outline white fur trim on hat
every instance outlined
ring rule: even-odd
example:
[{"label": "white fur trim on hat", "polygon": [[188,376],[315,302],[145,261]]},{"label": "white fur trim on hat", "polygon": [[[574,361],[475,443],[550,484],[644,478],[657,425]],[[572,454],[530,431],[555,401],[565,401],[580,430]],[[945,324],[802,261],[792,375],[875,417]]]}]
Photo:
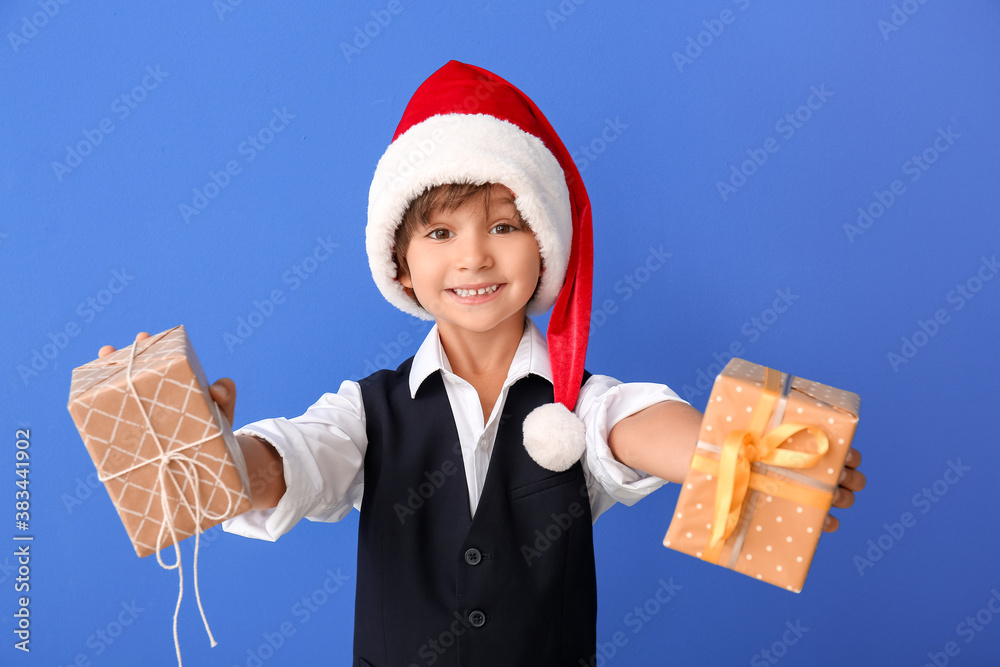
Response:
[{"label": "white fur trim on hat", "polygon": [[408,205],[428,188],[448,183],[501,183],[513,192],[518,211],[534,232],[545,267],[537,295],[529,305],[529,313],[543,313],[553,305],[563,283],[568,262],[572,233],[571,207],[564,174],[557,160],[541,140],[511,123],[486,114],[447,114],[433,116],[413,126],[393,141],[379,161],[370,189],[366,235],[366,247],[374,280],[385,298],[403,311],[424,319],[433,318],[408,295],[396,279],[397,268],[392,256],[395,232]]},{"label": "white fur trim on hat", "polygon": [[544,468],[558,472],[566,470],[582,457],[586,449],[585,424],[561,403],[548,403],[535,408],[525,419],[523,423],[524,446],[533,460]]}]

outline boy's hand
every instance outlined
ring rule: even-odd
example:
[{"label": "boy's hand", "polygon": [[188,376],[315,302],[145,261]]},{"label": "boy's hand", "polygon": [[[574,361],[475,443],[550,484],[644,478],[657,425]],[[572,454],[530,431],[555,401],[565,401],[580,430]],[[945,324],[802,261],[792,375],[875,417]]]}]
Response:
[{"label": "boy's hand", "polygon": [[[98,353],[100,358],[108,355],[116,351],[116,348],[110,345],[106,345],[101,347]],[[140,332],[136,337],[135,341],[140,341],[150,337],[150,334],[147,332]]]},{"label": "boy's hand", "polygon": [[[234,381],[228,378],[221,378],[211,385],[209,389],[211,397],[219,406],[222,412],[228,420],[231,428],[234,420],[236,390]],[[99,357],[104,357],[116,351],[116,348],[110,345],[106,345],[101,347],[98,353]],[[135,341],[140,341],[150,337],[149,332],[140,332],[136,337]]]},{"label": "boy's hand", "polygon": [[[832,506],[840,508],[848,508],[854,504],[854,492],[862,490],[866,484],[865,476],[856,470],[861,461],[861,455],[856,449],[850,448],[845,460],[845,466],[841,474],[839,486],[834,496]],[[828,513],[823,528],[823,532],[834,532],[839,526],[839,520]]]}]

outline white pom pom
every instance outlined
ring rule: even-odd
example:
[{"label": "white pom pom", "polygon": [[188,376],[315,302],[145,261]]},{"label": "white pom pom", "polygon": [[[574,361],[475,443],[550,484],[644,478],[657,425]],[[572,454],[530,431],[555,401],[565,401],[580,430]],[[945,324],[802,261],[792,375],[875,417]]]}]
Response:
[{"label": "white pom pom", "polygon": [[537,407],[527,416],[523,423],[524,445],[531,458],[542,467],[557,472],[565,471],[584,455],[586,447],[584,423],[561,403],[552,403]]}]

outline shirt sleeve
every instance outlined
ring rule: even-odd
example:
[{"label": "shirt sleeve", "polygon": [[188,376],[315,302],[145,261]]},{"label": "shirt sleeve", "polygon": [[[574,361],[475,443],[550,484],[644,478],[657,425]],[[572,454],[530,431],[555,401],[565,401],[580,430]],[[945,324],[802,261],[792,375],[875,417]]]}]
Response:
[{"label": "shirt sleeve", "polygon": [[[360,386],[355,382],[343,382],[337,393],[326,393],[302,415],[291,419],[277,418],[253,422],[235,431],[235,435],[252,435],[270,443],[282,457],[283,469],[286,491],[275,508],[264,510],[251,510],[222,523],[224,531],[249,537],[273,541],[288,531],[302,518],[317,521],[337,522],[348,514],[353,505],[359,507],[363,496],[363,465],[367,444],[365,418]],[[251,475],[251,487],[256,482]]]},{"label": "shirt sleeve", "polygon": [[663,479],[637,470],[622,463],[615,458],[608,443],[608,437],[611,430],[619,421],[648,407],[664,401],[676,401],[687,403],[666,385],[650,383],[623,383],[609,376],[592,375],[581,390],[576,411],[586,426],[587,448],[584,465],[592,507],[592,517],[595,521],[598,516],[617,502],[632,505],[667,482]]}]

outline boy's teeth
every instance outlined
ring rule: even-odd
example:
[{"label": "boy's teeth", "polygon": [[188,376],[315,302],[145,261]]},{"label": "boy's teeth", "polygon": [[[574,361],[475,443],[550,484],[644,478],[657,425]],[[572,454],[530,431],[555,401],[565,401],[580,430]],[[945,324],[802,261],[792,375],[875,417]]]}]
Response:
[{"label": "boy's teeth", "polygon": [[458,296],[464,297],[489,294],[494,292],[498,289],[499,285],[493,285],[486,288],[481,288],[477,290],[472,290],[457,288],[453,289]]}]

